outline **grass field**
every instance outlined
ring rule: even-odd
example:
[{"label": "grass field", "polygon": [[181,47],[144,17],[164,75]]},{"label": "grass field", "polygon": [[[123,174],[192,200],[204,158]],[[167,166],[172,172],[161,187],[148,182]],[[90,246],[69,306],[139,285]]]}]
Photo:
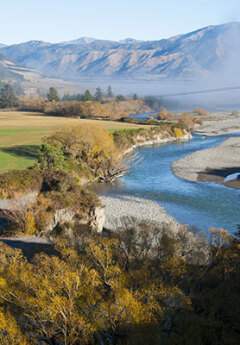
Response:
[{"label": "grass field", "polygon": [[12,169],[23,169],[34,164],[36,160],[38,145],[40,144],[43,137],[49,134],[58,127],[63,127],[67,125],[77,125],[93,123],[100,125],[107,130],[110,131],[122,129],[145,127],[145,126],[110,121],[106,121],[83,119],[78,119],[48,116],[39,113],[23,112],[18,112],[0,111],[0,173]]}]

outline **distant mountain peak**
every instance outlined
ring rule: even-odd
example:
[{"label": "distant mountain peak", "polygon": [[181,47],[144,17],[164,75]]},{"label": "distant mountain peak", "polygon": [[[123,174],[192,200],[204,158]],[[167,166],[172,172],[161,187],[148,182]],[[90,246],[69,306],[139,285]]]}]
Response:
[{"label": "distant mountain peak", "polygon": [[137,40],[133,38],[126,38],[124,39],[119,41],[119,43],[124,43],[122,44],[131,43],[139,43],[144,41],[140,40]]},{"label": "distant mountain peak", "polygon": [[48,46],[52,44],[51,43],[39,40],[31,40],[26,42],[25,42],[22,44],[32,47]]},{"label": "distant mountain peak", "polygon": [[72,44],[89,44],[97,40],[97,39],[90,37],[81,37],[73,40],[61,42],[61,44],[65,45]]}]

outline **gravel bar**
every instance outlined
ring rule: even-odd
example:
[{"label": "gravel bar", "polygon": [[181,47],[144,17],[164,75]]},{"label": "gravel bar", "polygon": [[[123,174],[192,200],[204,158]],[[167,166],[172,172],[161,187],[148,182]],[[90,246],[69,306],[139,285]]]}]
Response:
[{"label": "gravel bar", "polygon": [[100,196],[100,200],[106,208],[106,220],[104,226],[107,229],[113,231],[121,227],[123,217],[130,217],[136,219],[137,223],[144,221],[171,225],[173,231],[177,231],[180,225],[174,218],[166,212],[164,208],[157,203],[153,201],[125,195],[117,195],[113,197],[111,196]]}]

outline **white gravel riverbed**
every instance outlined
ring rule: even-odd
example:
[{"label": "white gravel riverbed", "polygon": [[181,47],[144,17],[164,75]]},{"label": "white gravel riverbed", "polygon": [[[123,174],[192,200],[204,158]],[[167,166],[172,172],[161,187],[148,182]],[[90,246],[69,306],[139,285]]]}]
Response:
[{"label": "white gravel riverbed", "polygon": [[144,221],[171,225],[171,229],[176,232],[180,225],[173,217],[166,212],[164,208],[157,203],[149,200],[124,195],[116,195],[115,197],[109,196],[100,196],[100,199],[106,208],[106,218],[104,226],[105,228],[113,231],[121,227],[123,218],[128,217],[134,218],[138,223]]},{"label": "white gravel riverbed", "polygon": [[199,174],[204,172],[208,169],[212,170],[217,169],[225,169],[235,167],[239,167],[240,172],[240,137],[233,137],[228,139],[218,146],[204,150],[198,151],[181,159],[177,161],[172,164],[172,168],[176,176],[191,181],[197,181]]}]

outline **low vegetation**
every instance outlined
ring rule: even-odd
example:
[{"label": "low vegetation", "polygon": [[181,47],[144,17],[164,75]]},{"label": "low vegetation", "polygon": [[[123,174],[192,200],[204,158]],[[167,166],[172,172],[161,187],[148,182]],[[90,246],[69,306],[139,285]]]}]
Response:
[{"label": "low vegetation", "polygon": [[10,170],[10,171],[0,175],[0,199],[11,199],[24,194],[28,192],[31,192],[35,190],[40,190],[42,183],[42,175],[38,169],[28,169],[24,170]]},{"label": "low vegetation", "polygon": [[173,113],[169,113],[166,108],[162,108],[159,114],[156,115],[156,118],[159,120],[169,120],[174,119],[172,118],[176,115]]},{"label": "low vegetation", "polygon": [[149,224],[138,225],[133,221],[134,226],[120,228],[117,234],[103,237],[84,230],[79,234],[74,249],[66,240],[58,238],[54,247],[58,255],[37,254],[31,261],[27,261],[20,249],[13,249],[0,242],[0,331],[1,344],[10,345],[57,344],[72,345],[89,344],[94,345],[127,344],[132,345],[139,344],[191,345],[195,343],[202,345],[239,345],[239,275],[239,240],[234,240],[224,232],[213,229],[211,247],[199,240],[192,245],[189,241],[189,233],[183,230],[176,238],[170,235],[171,229],[161,229],[157,226]]},{"label": "low vegetation", "polygon": [[197,114],[197,115],[204,116],[208,115],[209,113],[209,112],[201,108],[197,107],[196,107],[193,112]]},{"label": "low vegetation", "polygon": [[189,130],[193,130],[196,123],[197,124],[201,125],[204,122],[200,119],[197,119],[196,117],[189,115],[186,113],[182,113],[181,118],[180,116],[179,122],[183,124],[183,126]]},{"label": "low vegetation", "polygon": [[239,114],[239,112],[237,110],[233,110],[232,113],[233,116],[238,116]]}]

